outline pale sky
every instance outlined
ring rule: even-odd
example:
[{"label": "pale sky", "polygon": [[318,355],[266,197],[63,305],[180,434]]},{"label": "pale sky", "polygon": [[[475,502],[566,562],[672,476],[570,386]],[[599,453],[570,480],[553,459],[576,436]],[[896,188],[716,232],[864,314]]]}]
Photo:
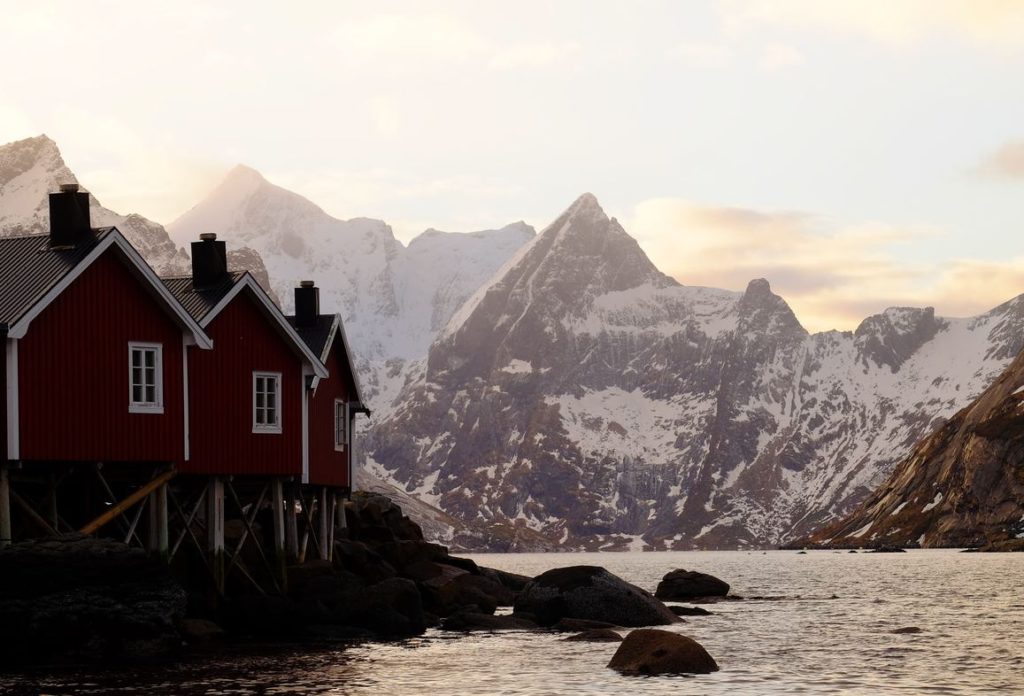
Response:
[{"label": "pale sky", "polygon": [[226,3],[0,2],[0,33],[6,64],[0,75],[0,143],[46,132],[58,142],[69,165],[106,206],[168,223],[200,199],[236,163],[251,165],[273,182],[307,196],[337,218],[364,216],[386,219],[404,241],[428,227],[467,232],[523,219],[541,229],[583,191],[589,191],[639,239],[658,267],[684,283],[742,289],[750,278],[766,276],[809,329],[854,328],[860,319],[893,304],[931,305],[948,317],[977,313],[1024,291],[1024,3],[1016,0],[793,0],[733,2],[617,1]]}]

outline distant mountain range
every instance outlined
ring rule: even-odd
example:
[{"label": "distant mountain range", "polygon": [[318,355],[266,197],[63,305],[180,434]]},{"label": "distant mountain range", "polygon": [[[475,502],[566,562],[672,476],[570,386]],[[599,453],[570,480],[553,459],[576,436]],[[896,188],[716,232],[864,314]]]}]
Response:
[{"label": "distant mountain range", "polygon": [[[685,286],[658,271],[627,232],[587,193],[539,235],[523,223],[465,235],[428,230],[404,247],[382,220],[337,220],[303,197],[272,185],[252,169],[237,167],[205,200],[167,227],[96,207],[95,221],[118,226],[163,274],[187,270],[187,255],[180,248],[203,232],[215,232],[237,251],[234,265],[259,271],[287,307],[298,280],[316,279],[325,311],[342,311],[374,415],[364,440],[363,486],[402,492],[437,536],[465,549],[697,548],[770,545],[798,538],[854,509],[925,436],[982,392],[1024,346],[1024,301],[1019,297],[975,318],[943,320],[929,308],[893,308],[867,319],[853,332],[808,333],[764,279],[752,280],[744,292]],[[0,228],[5,234],[46,229],[45,192],[73,179],[52,141],[41,137],[0,147]]]},{"label": "distant mountain range", "polygon": [[463,546],[497,549],[562,548],[587,549],[739,547],[777,544],[811,531],[864,499],[913,445],[987,386],[1024,344],[1024,302],[1020,297],[972,319],[941,319],[929,309],[894,308],[865,320],[856,331],[809,334],[765,280],[752,280],[743,293],[681,285],[657,271],[636,243],[588,193],[529,243],[459,310],[431,347],[423,369],[412,375],[385,419],[376,421],[368,448],[368,468],[470,525],[456,541]]}]

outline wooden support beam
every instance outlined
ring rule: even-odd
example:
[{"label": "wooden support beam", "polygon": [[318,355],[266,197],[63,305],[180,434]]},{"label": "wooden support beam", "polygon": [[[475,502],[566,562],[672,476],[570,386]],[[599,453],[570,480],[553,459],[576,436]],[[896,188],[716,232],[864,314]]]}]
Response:
[{"label": "wooden support beam", "polygon": [[331,521],[328,545],[328,560],[333,561],[335,534],[337,528],[335,522],[337,510],[339,506],[338,495],[332,492],[330,496],[331,505],[330,510],[330,514],[326,517]]},{"label": "wooden support beam", "polygon": [[299,550],[296,505],[296,485],[293,481],[288,487],[285,508],[286,546],[288,560],[293,562],[297,560],[299,556]]},{"label": "wooden support beam", "polygon": [[8,469],[6,464],[0,464],[0,549],[9,545],[12,541],[11,510],[10,486],[9,481]]},{"label": "wooden support beam", "polygon": [[320,492],[319,501],[318,505],[319,509],[319,519],[320,527],[318,548],[320,560],[329,560],[330,556],[330,550],[328,544],[333,526],[333,518],[332,511],[329,505],[329,499],[327,486],[322,486]]},{"label": "wooden support beam", "polygon": [[84,534],[92,534],[150,494],[153,490],[166,483],[175,476],[175,471],[167,471],[153,479],[110,508],[102,514],[82,527],[79,531]]},{"label": "wooden support beam", "polygon": [[207,550],[209,558],[209,564],[213,574],[214,582],[218,594],[224,595],[225,585],[224,522],[225,524],[224,487],[222,479],[218,477],[211,477],[207,490]]},{"label": "wooden support beam", "polygon": [[156,553],[163,559],[167,560],[169,549],[169,525],[168,502],[168,485],[165,483],[156,489],[154,504],[157,530],[156,537]]},{"label": "wooden support beam", "polygon": [[284,487],[280,477],[272,479],[271,488],[271,497],[273,521],[273,557],[274,571],[278,585],[283,595],[286,593],[287,581],[285,510]]},{"label": "wooden support beam", "polygon": [[28,502],[23,499],[16,491],[10,491],[10,497],[22,510],[31,521],[40,529],[50,536],[57,536],[58,532],[50,526],[48,522],[37,513]]}]

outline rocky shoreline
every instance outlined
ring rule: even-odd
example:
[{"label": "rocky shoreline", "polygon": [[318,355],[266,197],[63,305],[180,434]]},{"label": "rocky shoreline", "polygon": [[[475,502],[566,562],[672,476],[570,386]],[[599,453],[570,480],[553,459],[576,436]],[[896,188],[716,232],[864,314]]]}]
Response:
[{"label": "rocky shoreline", "polygon": [[[702,595],[726,595],[729,586],[712,577],[680,570],[668,574],[656,597],[597,566],[558,568],[532,578],[479,566],[472,560],[450,555],[445,547],[425,540],[421,530],[389,498],[376,494],[357,494],[346,507],[347,529],[335,540],[333,561],[311,561],[288,568],[288,593],[284,596],[237,592],[211,603],[209,595],[187,591],[164,564],[141,551],[115,541],[75,535],[21,543],[0,551],[0,638],[0,664],[111,662],[176,659],[193,651],[224,650],[246,643],[312,644],[317,642],[394,640],[419,635],[432,626],[454,631],[503,630],[567,632],[576,640],[621,641],[616,629],[668,625],[685,621],[678,615],[699,616],[707,612],[687,607],[670,607],[661,600],[699,600]],[[627,673],[701,672],[715,663],[705,652],[660,635],[647,635],[641,647],[630,644]],[[644,646],[678,656],[669,661],[643,661]]]}]

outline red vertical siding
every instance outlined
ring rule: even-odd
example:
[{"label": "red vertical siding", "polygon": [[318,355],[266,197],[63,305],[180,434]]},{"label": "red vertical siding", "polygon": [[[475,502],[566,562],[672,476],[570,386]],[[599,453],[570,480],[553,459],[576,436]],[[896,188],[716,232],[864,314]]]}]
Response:
[{"label": "red vertical siding", "polygon": [[0,368],[0,460],[7,460],[7,400],[6,389],[6,351],[9,350],[6,338],[0,338],[3,341],[5,350],[4,362]]},{"label": "red vertical siding", "polygon": [[[209,474],[251,474],[302,475],[302,363],[260,310],[248,290],[243,290],[205,329],[214,342],[214,350],[189,350],[190,417],[190,460],[180,467],[184,472]],[[253,371],[281,372],[281,433],[253,433]]]},{"label": "red vertical siding", "polygon": [[[183,454],[182,333],[144,283],[131,274],[118,250],[112,248],[98,259],[32,322],[26,336],[19,341],[20,457],[25,460],[146,461],[180,461]],[[128,343],[134,341],[163,344],[163,414],[129,413],[129,360]]]},{"label": "red vertical siding", "polygon": [[310,453],[309,480],[310,484],[344,487],[349,486],[347,466],[347,452],[335,450],[334,415],[334,403],[336,399],[349,400],[347,386],[349,380],[347,360],[341,358],[342,349],[339,337],[332,348],[326,364],[330,377],[320,381],[309,407]]}]

